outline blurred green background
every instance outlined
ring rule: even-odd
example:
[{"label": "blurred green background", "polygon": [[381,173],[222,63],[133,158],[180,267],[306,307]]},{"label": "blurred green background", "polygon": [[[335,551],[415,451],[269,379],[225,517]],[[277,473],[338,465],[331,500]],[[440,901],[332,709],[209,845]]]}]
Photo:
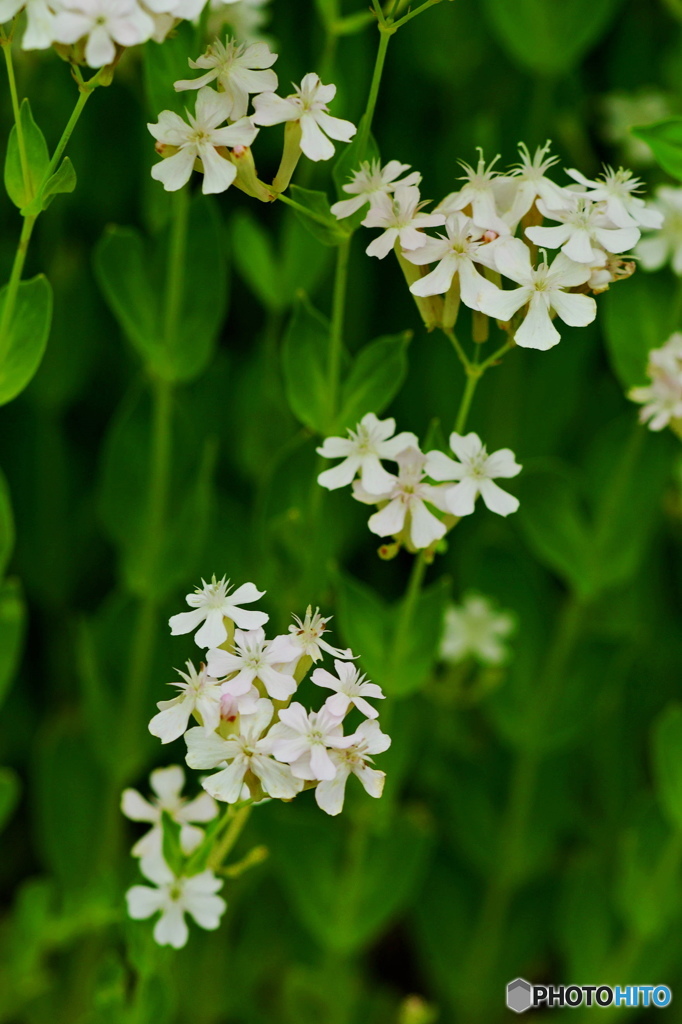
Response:
[{"label": "blurred green background", "polygon": [[[175,666],[197,653],[191,637],[170,639],[166,623],[202,575],[255,581],[277,632],[312,601],[333,614],[334,641],[352,645],[375,678],[394,657],[396,607],[411,571],[411,555],[380,561],[363,506],[315,487],[317,437],[291,412],[280,355],[299,293],[328,315],[335,257],[284,207],[264,207],[233,189],[215,199],[195,198],[191,214],[192,262],[180,329],[191,367],[172,389],[171,481],[153,558],[149,553],[149,489],[154,476],[153,419],[160,387],[122,331],[102,288],[103,238],[111,225],[135,228],[149,239],[148,271],[164,317],[163,274],[170,200],[148,174],[156,155],[145,124],[173,102],[174,70],[200,51],[191,32],[125,55],[111,86],[93,95],[68,149],[80,180],[41,217],[29,258],[28,273],[46,272],[55,289],[55,315],[47,355],[27,391],[0,412],[0,458],[14,509],[16,540],[0,602],[1,722],[0,1021],[9,1024],[405,1024],[494,1022],[505,1018],[504,986],[518,974],[538,983],[669,983],[675,996],[668,1010],[620,1012],[682,1021],[681,814],[670,794],[682,748],[679,723],[682,478],[678,440],[639,429],[619,375],[631,349],[641,361],[680,324],[679,284],[668,271],[637,275],[600,298],[597,323],[584,330],[565,328],[561,345],[548,352],[514,351],[481,382],[469,422],[492,449],[510,446],[523,464],[520,513],[506,521],[481,510],[460,524],[432,568],[393,676],[379,680],[390,695],[384,726],[394,743],[378,765],[388,773],[386,794],[378,805],[352,786],[343,816],[329,820],[309,795],[258,808],[242,844],[266,843],[269,861],[225,887],[229,913],[215,935],[196,930],[180,953],[153,946],[150,923],[125,920],[124,890],[138,878],[128,849],[138,833],[117,811],[123,785],[145,789],[149,768],[183,760],[182,742],[162,749],[146,728]],[[632,140],[613,123],[613,94],[636,100],[655,89],[654,116],[682,111],[682,11],[674,0],[451,0],[416,18],[391,40],[373,131],[384,160],[398,159],[423,172],[422,196],[437,201],[457,187],[458,159],[475,162],[477,146],[511,164],[521,139],[531,147],[551,138],[563,164],[594,177],[603,162],[628,165]],[[423,331],[395,261],[366,258],[367,231],[353,237],[345,342],[352,353],[379,336],[412,330],[405,381],[389,410],[403,431],[450,431],[463,387],[462,372],[445,337]],[[337,19],[360,11],[350,0],[273,0],[266,32],[280,56],[276,69],[283,87],[312,69],[339,86],[332,113],[357,121],[364,108],[379,34],[369,18],[352,34],[334,35]],[[473,590],[486,594],[519,619],[509,667],[485,672],[479,699],[436,662],[444,602]],[[54,54],[16,53],[19,83],[52,147],[76,100],[68,69]],[[0,278],[6,281],[19,230],[18,215],[7,199],[0,203]],[[281,129],[270,129],[253,146],[259,171],[267,181],[276,170]],[[300,169],[299,184],[334,192],[328,164]],[[6,140],[12,116],[3,77],[0,118]],[[652,186],[667,179],[653,164],[635,168]]]}]

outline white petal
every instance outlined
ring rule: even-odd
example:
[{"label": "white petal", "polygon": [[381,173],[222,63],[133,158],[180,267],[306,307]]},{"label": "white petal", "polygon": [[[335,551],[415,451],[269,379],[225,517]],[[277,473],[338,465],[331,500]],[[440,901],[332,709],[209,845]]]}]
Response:
[{"label": "white petal", "polygon": [[203,624],[195,635],[195,641],[197,645],[203,648],[218,648],[227,638],[227,633],[223,619],[223,613],[221,609],[212,608],[208,610]]},{"label": "white petal", "polygon": [[[176,191],[183,187],[190,179],[196,155],[195,150],[191,147],[187,147],[172,156],[162,160],[151,168],[151,177],[163,183],[165,191]],[[194,627],[189,627],[177,630],[177,632],[188,632]],[[181,615],[171,617],[170,622],[180,619]],[[196,613],[187,612],[182,615],[189,616]],[[204,617],[202,612],[199,621]]]},{"label": "white petal", "polygon": [[301,150],[308,158],[314,161],[328,160],[333,157],[335,150],[334,146],[324,134],[311,113],[305,113],[300,117],[301,131]]},{"label": "white petal", "polygon": [[184,947],[189,935],[183,912],[176,902],[166,906],[154,929],[154,938],[158,945],[169,945],[177,949]]},{"label": "white petal", "polygon": [[595,320],[597,308],[595,299],[587,295],[554,291],[550,295],[551,307],[555,310],[562,321],[571,326],[584,327]]},{"label": "white petal", "polygon": [[165,897],[161,890],[141,885],[135,885],[126,892],[126,898],[128,913],[131,918],[136,920],[148,918],[158,911],[164,903]]},{"label": "white petal", "polygon": [[397,535],[403,528],[406,515],[406,507],[400,499],[396,498],[382,509],[372,515],[368,522],[369,529],[380,537]]},{"label": "white petal", "polygon": [[345,766],[339,766],[336,777],[319,783],[315,790],[315,798],[319,807],[329,815],[336,816],[342,811],[345,797],[345,787],[349,772]]},{"label": "white petal", "polygon": [[428,547],[445,534],[447,528],[436,516],[427,509],[422,501],[414,501],[411,506],[411,525],[410,534],[412,542],[415,548],[420,549]]},{"label": "white petal", "polygon": [[159,798],[162,804],[170,806],[178,803],[185,781],[184,770],[179,766],[174,765],[164,768],[160,768],[153,771],[150,776],[150,785]]},{"label": "white petal", "polygon": [[515,340],[518,346],[542,350],[547,350],[560,342],[560,335],[551,320],[546,304],[540,296],[536,294],[531,301],[528,314],[515,334]]},{"label": "white petal", "polygon": [[247,768],[247,759],[240,755],[226,768],[219,772],[204,779],[202,783],[205,790],[216,799],[229,803],[236,803],[240,798],[243,783]]},{"label": "white petal", "polygon": [[506,492],[491,480],[482,480],[480,484],[480,491],[482,499],[490,511],[494,512],[500,515],[505,516],[518,510],[519,504],[518,499]]},{"label": "white petal", "polygon": [[159,816],[157,809],[141,796],[139,792],[131,788],[128,788],[123,791],[121,799],[121,810],[124,815],[130,819],[135,821],[156,822]]},{"label": "white petal", "polygon": [[473,513],[475,506],[475,500],[479,492],[479,488],[477,482],[469,476],[462,480],[462,481],[446,491],[445,499],[447,506],[452,513],[457,516],[465,516]]}]

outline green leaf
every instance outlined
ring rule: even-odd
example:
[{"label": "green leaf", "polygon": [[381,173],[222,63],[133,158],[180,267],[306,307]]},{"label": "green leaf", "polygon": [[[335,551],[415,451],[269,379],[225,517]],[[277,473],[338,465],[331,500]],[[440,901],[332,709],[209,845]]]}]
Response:
[{"label": "green leaf", "polygon": [[181,876],[185,857],[182,851],[180,836],[182,827],[166,810],[162,810],[161,819],[163,857],[166,863],[176,876]]},{"label": "green leaf", "polygon": [[652,742],[653,769],[657,796],[662,809],[673,828],[678,830],[682,829],[682,706],[678,704],[671,704],[659,715],[654,724]]},{"label": "green leaf", "polygon": [[631,279],[612,288],[602,297],[604,329],[608,353],[612,368],[623,387],[627,389],[645,384],[648,380],[646,370],[650,350],[662,346],[675,327],[669,293],[669,285],[660,276],[637,272]]},{"label": "green leaf", "polygon": [[[19,283],[15,305],[8,329],[8,342],[6,352],[0,368],[0,405],[7,404],[24,390],[38,369],[46,347],[49,335],[52,315],[52,289],[45,275],[39,275],[34,278]],[[8,285],[0,289],[0,318],[7,296]]]},{"label": "green leaf", "polygon": [[69,158],[65,157],[57,170],[48,180],[42,193],[43,209],[47,207],[56,194],[70,193],[75,190],[77,182],[77,178],[75,170]]},{"label": "green leaf", "polygon": [[413,333],[409,331],[397,335],[382,337],[363,347],[353,361],[350,371],[342,387],[341,409],[333,432],[343,431],[346,427],[354,427],[366,412],[381,413],[390,403],[403,385],[408,370],[407,348]]},{"label": "green leaf", "polygon": [[298,210],[293,210],[303,226],[315,237],[324,244],[330,246],[336,246],[347,240],[349,236],[349,230],[331,214],[329,200],[325,192],[309,190],[296,185],[291,185],[289,190],[293,200],[310,212],[306,214]]},{"label": "green leaf", "polygon": [[492,30],[509,55],[523,67],[538,74],[557,77],[571,69],[600,38],[622,0],[513,0],[484,0],[483,7]]},{"label": "green leaf", "polygon": [[95,250],[95,267],[100,285],[107,301],[127,337],[144,359],[153,365],[160,359],[156,352],[162,345],[158,339],[159,328],[160,304],[149,280],[148,269],[148,255],[144,240],[134,228],[110,226]]},{"label": "green leaf", "polygon": [[15,542],[15,531],[14,520],[9,489],[5,475],[0,470],[0,578],[4,577],[9,559],[13,551]]},{"label": "green leaf", "polygon": [[20,793],[20,783],[17,774],[9,768],[0,768],[0,831],[2,830],[14,811],[18,802]]},{"label": "green leaf", "polygon": [[148,109],[156,120],[161,111],[170,110],[184,116],[186,106],[194,110],[195,96],[188,102],[187,94],[174,90],[174,82],[193,77],[188,61],[195,58],[200,51],[201,44],[197,44],[196,31],[188,21],[182,21],[170,34],[161,46],[152,39],[145,44],[143,51],[144,82]]},{"label": "green leaf", "polygon": [[24,182],[24,175],[16,125],[11,128],[6,155],[4,173],[5,188],[12,202],[21,210],[34,198],[47,172],[50,162],[48,149],[43,134],[33,119],[29,99],[24,99],[21,104],[19,117],[22,130],[28,177],[28,182]]},{"label": "green leaf", "polygon": [[331,430],[331,414],[329,376],[329,355],[330,339],[328,322],[307,303],[301,300],[296,307],[285,336],[282,349],[282,364],[287,400],[292,412],[302,423],[318,433],[325,434]]},{"label": "green leaf", "polygon": [[[371,162],[380,159],[379,149],[374,136],[370,133],[364,148],[364,152],[361,152],[363,130],[364,114],[358,126],[358,130],[353,140],[349,145],[344,147],[339,158],[335,161],[332,171],[333,178],[339,199],[346,199],[350,198],[349,194],[343,191],[343,185],[347,184],[355,172],[360,168],[360,164],[365,161]],[[358,220],[362,220],[366,212],[364,207]],[[354,223],[353,217],[343,223]]]},{"label": "green leaf", "polygon": [[363,670],[376,682],[384,675],[389,651],[389,636],[390,608],[371,588],[348,575],[339,574],[337,581],[338,625],[346,643],[358,656]]},{"label": "green leaf", "polygon": [[657,161],[664,170],[675,178],[682,180],[682,117],[671,117],[645,126],[635,127],[631,129],[633,135],[643,141],[651,148]]},{"label": "green leaf", "polygon": [[287,305],[283,295],[280,269],[271,236],[250,212],[240,210],[233,217],[231,223],[231,234],[233,258],[237,269],[253,292],[266,308],[279,311]]},{"label": "green leaf", "polygon": [[215,845],[215,840],[218,834],[224,826],[222,815],[218,815],[205,829],[204,837],[198,847],[194,849],[184,864],[183,873],[187,876],[191,876],[203,872],[208,866],[208,862]]},{"label": "green leaf", "polygon": [[0,705],[3,700],[15,675],[23,645],[26,613],[22,592],[18,581],[9,578],[0,587]]}]

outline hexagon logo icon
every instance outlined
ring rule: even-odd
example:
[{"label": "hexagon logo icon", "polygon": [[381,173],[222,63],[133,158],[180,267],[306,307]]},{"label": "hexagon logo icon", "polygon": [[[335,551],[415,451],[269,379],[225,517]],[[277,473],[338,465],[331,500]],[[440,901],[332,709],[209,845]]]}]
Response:
[{"label": "hexagon logo icon", "polygon": [[529,1009],[532,1004],[532,988],[529,982],[522,978],[518,978],[507,984],[506,997],[506,1004],[508,1008],[517,1013],[522,1013]]}]

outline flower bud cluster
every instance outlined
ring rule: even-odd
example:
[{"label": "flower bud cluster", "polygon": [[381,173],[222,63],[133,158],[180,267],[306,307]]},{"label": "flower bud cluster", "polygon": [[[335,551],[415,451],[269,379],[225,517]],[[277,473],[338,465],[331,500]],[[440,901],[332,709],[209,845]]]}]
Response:
[{"label": "flower bud cluster", "polygon": [[647,385],[630,389],[628,397],[636,402],[641,403],[643,407],[640,412],[640,421],[647,424],[652,431],[660,431],[669,425],[677,433],[682,433],[682,333],[674,332],[662,347],[650,351],[647,372],[651,382]]}]

